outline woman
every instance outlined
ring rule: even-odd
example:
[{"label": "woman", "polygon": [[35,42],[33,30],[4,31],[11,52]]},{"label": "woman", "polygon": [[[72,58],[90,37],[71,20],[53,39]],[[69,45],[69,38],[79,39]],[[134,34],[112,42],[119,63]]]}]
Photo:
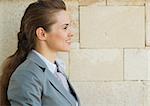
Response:
[{"label": "woman", "polygon": [[76,94],[67,77],[64,72],[64,65],[62,61],[58,59],[56,55],[58,51],[67,52],[70,50],[70,46],[73,35],[70,28],[70,22],[69,17],[67,13],[65,3],[61,0],[40,0],[33,3],[28,6],[22,18],[21,23],[20,31],[18,34],[18,48],[14,54],[6,59],[3,69],[3,73],[1,79],[2,84],[1,87],[2,92],[1,93],[1,106],[10,106],[8,105],[15,106],[80,106],[79,100]]}]

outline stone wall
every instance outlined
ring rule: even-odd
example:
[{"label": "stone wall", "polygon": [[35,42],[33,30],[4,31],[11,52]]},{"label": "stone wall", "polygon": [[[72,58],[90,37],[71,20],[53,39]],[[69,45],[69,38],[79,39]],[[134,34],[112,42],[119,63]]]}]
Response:
[{"label": "stone wall", "polygon": [[[150,106],[150,0],[65,0],[70,16],[72,25],[74,28],[74,37],[70,53],[59,53],[58,56],[62,58],[65,62],[67,67],[66,72],[80,97],[82,106]],[[0,60],[1,58],[0,65],[5,58],[13,53],[16,49],[17,42],[17,38],[16,34],[19,30],[20,21],[24,11],[28,4],[37,0],[0,0]]]}]

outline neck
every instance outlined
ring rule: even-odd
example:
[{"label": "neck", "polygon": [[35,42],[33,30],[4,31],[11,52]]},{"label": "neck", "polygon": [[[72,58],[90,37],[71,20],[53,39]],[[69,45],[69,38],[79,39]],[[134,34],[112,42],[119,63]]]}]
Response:
[{"label": "neck", "polygon": [[48,50],[43,48],[39,48],[37,47],[34,49],[38,52],[51,62],[54,63],[56,59],[57,55],[56,57],[57,52],[52,50]]}]

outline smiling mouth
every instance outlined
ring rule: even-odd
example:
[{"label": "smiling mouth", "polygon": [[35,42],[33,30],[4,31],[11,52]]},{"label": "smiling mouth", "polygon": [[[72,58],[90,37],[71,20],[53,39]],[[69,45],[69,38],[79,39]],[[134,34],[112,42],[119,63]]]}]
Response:
[{"label": "smiling mouth", "polygon": [[70,45],[72,43],[70,42],[65,42]]},{"label": "smiling mouth", "polygon": [[71,43],[71,41],[66,41],[67,43]]},{"label": "smiling mouth", "polygon": [[65,41],[68,43],[71,43],[71,39],[69,39]]},{"label": "smiling mouth", "polygon": [[70,45],[71,43],[71,41],[69,40],[65,42]]}]

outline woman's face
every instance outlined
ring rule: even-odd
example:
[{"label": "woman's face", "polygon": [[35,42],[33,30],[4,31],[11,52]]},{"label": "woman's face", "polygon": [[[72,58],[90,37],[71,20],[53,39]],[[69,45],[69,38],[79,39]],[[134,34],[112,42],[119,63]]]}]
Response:
[{"label": "woman's face", "polygon": [[63,11],[58,11],[60,12],[56,13],[55,20],[56,18],[56,23],[51,26],[51,31],[47,33],[48,36],[46,41],[49,48],[56,51],[62,51],[66,52],[70,50],[70,48],[72,40],[73,34],[71,30],[70,21],[69,16],[66,11],[62,10]]}]

